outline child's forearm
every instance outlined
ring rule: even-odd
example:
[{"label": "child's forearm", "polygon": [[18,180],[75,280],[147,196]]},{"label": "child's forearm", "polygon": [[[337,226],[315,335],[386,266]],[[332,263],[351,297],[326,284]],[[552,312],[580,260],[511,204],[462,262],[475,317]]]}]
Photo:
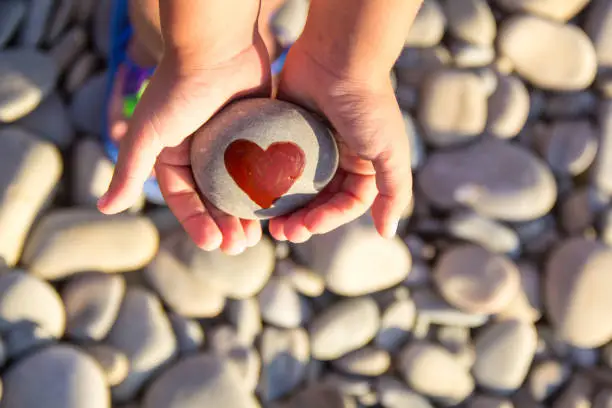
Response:
[{"label": "child's forearm", "polygon": [[402,49],[410,26],[423,0],[312,0],[308,20],[301,39],[311,55],[322,63],[350,77],[365,78],[389,72]]},{"label": "child's forearm", "polygon": [[167,52],[190,58],[199,58],[212,61],[226,61],[238,52],[248,48],[254,41],[256,30],[255,26],[259,9],[259,0],[160,0],[160,15],[162,34]]}]

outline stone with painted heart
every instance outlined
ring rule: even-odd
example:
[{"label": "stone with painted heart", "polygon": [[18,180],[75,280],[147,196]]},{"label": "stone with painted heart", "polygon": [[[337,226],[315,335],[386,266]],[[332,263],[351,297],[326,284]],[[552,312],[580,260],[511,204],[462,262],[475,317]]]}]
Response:
[{"label": "stone with painted heart", "polygon": [[289,213],[307,204],[329,183],[337,170],[339,158],[337,145],[330,129],[317,117],[299,106],[287,102],[271,99],[255,98],[237,101],[224,108],[194,134],[191,149],[191,164],[195,180],[201,194],[220,210],[243,219],[266,219]]}]

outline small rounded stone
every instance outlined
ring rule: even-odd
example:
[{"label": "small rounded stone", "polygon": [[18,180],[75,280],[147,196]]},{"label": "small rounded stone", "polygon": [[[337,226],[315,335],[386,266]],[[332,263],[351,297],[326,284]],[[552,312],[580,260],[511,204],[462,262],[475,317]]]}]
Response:
[{"label": "small rounded stone", "polygon": [[337,146],[330,130],[322,121],[301,107],[278,100],[256,98],[234,102],[220,112],[195,133],[191,148],[191,162],[196,183],[201,193],[215,206],[226,213],[245,219],[265,219],[285,214],[300,208],[307,203],[330,182],[336,171],[339,159]]},{"label": "small rounded stone", "polygon": [[388,370],[391,362],[391,358],[388,352],[370,347],[365,347],[344,356],[332,363],[335,368],[348,374],[364,376],[377,376],[382,374]]}]

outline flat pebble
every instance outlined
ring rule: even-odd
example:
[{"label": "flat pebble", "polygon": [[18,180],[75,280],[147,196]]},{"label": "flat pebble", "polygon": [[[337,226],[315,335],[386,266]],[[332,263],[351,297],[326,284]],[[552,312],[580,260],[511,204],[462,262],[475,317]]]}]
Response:
[{"label": "flat pebble", "polygon": [[372,347],[365,347],[350,353],[332,362],[332,366],[341,371],[348,374],[354,375],[375,377],[384,373],[389,369],[391,362],[391,357],[389,353],[384,350],[377,349]]},{"label": "flat pebble", "polygon": [[580,237],[574,237],[566,240],[557,247],[547,260],[545,276],[545,302],[548,316],[559,336],[565,341],[574,346],[587,348],[600,346],[612,340],[612,324],[606,317],[612,306],[612,298],[608,296],[612,287],[612,280],[608,271],[612,264],[612,251],[600,242],[588,240]]},{"label": "flat pebble", "polygon": [[165,371],[155,379],[145,392],[142,407],[147,408],[197,408],[207,406],[230,408],[255,408],[259,406],[254,398],[243,386],[238,371],[227,358],[207,353],[202,353],[182,360]]},{"label": "flat pebble", "polygon": [[571,374],[571,368],[567,365],[561,362],[554,360],[548,360],[535,363],[529,375],[528,382],[529,391],[534,400],[539,401],[544,401],[559,390],[569,378]]},{"label": "flat pebble", "polygon": [[387,239],[382,238],[373,226],[369,217],[363,217],[326,234],[315,235],[308,242],[294,246],[300,259],[304,260],[312,269],[324,277],[327,289],[338,295],[347,296],[359,296],[379,291],[394,286],[406,278],[410,271],[411,263],[411,255],[399,238]]},{"label": "flat pebble", "polygon": [[488,113],[486,131],[492,135],[501,138],[511,138],[517,135],[522,129],[527,121],[530,109],[530,96],[523,82],[518,77],[503,75],[499,75],[496,88],[488,101]]},{"label": "flat pebble", "polygon": [[496,58],[495,49],[491,46],[485,46],[459,42],[453,42],[450,47],[450,51],[452,55],[455,66],[459,68],[476,68],[485,67],[492,64]]},{"label": "flat pebble", "polygon": [[45,37],[45,41],[48,43],[54,43],[70,23],[76,9],[77,0],[59,0],[49,24]]},{"label": "flat pebble", "polygon": [[592,228],[599,214],[603,212],[608,205],[608,198],[602,196],[595,190],[587,186],[574,189],[568,193],[560,203],[560,224],[564,231],[571,235],[578,235],[583,233]]},{"label": "flat pebble", "polygon": [[83,28],[76,26],[64,34],[62,36],[54,46],[50,49],[49,54],[54,60],[58,69],[62,73],[70,66],[78,55],[84,50],[87,45],[87,39],[88,41],[87,32]]},{"label": "flat pebble", "polygon": [[489,317],[485,314],[480,314],[464,312],[457,309],[450,305],[438,294],[429,288],[426,287],[413,292],[412,297],[415,303],[417,310],[417,314],[420,318],[428,321],[433,324],[444,325],[453,325],[465,327],[478,327],[484,324]]},{"label": "flat pebble", "polygon": [[228,319],[236,329],[236,334],[240,342],[246,345],[252,345],[256,338],[261,332],[263,328],[261,317],[261,312],[258,300],[255,298],[246,298],[248,299],[236,300],[231,301],[228,306]]},{"label": "flat pebble", "polygon": [[490,325],[477,335],[475,342],[476,358],[473,370],[474,377],[478,385],[488,390],[501,393],[511,393],[522,385],[527,375],[537,347],[537,335],[534,325],[524,322],[509,320]]},{"label": "flat pebble", "polygon": [[472,212],[457,212],[445,221],[445,227],[448,232],[453,237],[479,245],[492,252],[510,255],[518,255],[520,248],[520,242],[518,236],[515,231],[501,223],[495,221],[481,216]]},{"label": "flat pebble", "polygon": [[554,122],[548,127],[544,142],[541,147],[542,154],[552,170],[558,174],[575,176],[580,174],[589,168],[594,161],[597,152],[598,142],[596,131],[589,121],[583,120],[581,121],[558,121]]},{"label": "flat pebble", "polygon": [[51,197],[62,173],[63,167],[59,151],[50,143],[40,140],[30,133],[15,127],[7,127],[0,129],[0,191],[6,191],[10,189],[11,195],[4,194],[0,204],[0,256],[8,266],[16,265],[31,227],[39,212]]},{"label": "flat pebble", "polygon": [[273,325],[283,328],[296,328],[304,324],[309,319],[312,312],[310,306],[307,301],[298,294],[289,282],[281,278],[271,278],[258,295],[258,299],[262,318],[264,322]]},{"label": "flat pebble", "polygon": [[45,344],[51,339],[61,338],[64,333],[66,321],[64,306],[60,297],[53,287],[46,282],[19,270],[10,270],[0,275],[0,330],[5,333],[6,354],[10,357],[20,354]]},{"label": "flat pebble", "polygon": [[599,140],[599,147],[596,158],[596,161],[592,171],[592,183],[598,191],[612,198],[612,178],[608,176],[612,173],[612,99],[603,101],[600,105],[598,115],[598,122],[600,131]]},{"label": "flat pebble", "polygon": [[457,38],[466,42],[478,45],[492,45],[496,35],[496,23],[495,18],[487,1],[483,0],[457,0],[453,1],[445,1],[444,8],[448,21],[449,31]]},{"label": "flat pebble", "polygon": [[612,68],[612,6],[609,1],[603,0],[593,0],[586,17],[585,26],[585,30],[593,42],[596,51],[599,66],[603,69],[608,69]]},{"label": "flat pebble", "polygon": [[415,322],[416,312],[416,307],[413,300],[409,299],[398,299],[385,308],[382,314],[381,320],[380,329],[376,336],[375,341],[376,346],[384,350],[391,351],[396,351],[409,337]]},{"label": "flat pebble", "polygon": [[520,287],[518,293],[508,305],[500,312],[496,316],[497,319],[514,319],[527,322],[534,323],[542,317],[541,280],[541,275],[536,267],[529,263],[522,262],[517,265],[520,275]]},{"label": "flat pebble", "polygon": [[325,281],[322,276],[311,269],[307,267],[295,264],[289,261],[279,261],[276,266],[276,273],[288,280],[289,280],[296,290],[303,295],[310,297],[317,297],[322,295],[325,289]]},{"label": "flat pebble", "polygon": [[424,138],[425,142],[437,147],[445,147],[460,144],[476,138],[485,128],[487,117],[487,95],[484,83],[480,77],[472,73],[456,70],[447,69],[437,71],[428,76],[421,90],[421,98],[418,108],[417,118],[424,131]]},{"label": "flat pebble", "polygon": [[[57,209],[46,214],[36,226],[29,238],[23,254],[22,261],[32,274],[49,279],[59,279],[83,271],[92,270],[104,272],[121,272],[139,269],[149,263],[157,251],[159,238],[157,231],[151,222],[144,217],[122,214],[115,216],[107,216],[93,209],[71,208],[69,209]],[[77,241],[79,251],[74,251],[74,246]]]},{"label": "flat pebble", "polygon": [[376,389],[382,406],[386,408],[404,408],[408,407],[413,408],[432,408],[432,406],[426,398],[408,388],[406,384],[391,376],[381,376],[378,380]]},{"label": "flat pebble", "polygon": [[590,86],[595,78],[597,64],[595,50],[588,36],[578,26],[566,25],[535,16],[524,15],[513,17],[504,21],[500,29],[498,40],[500,52],[512,60],[516,70],[521,76],[537,87],[547,90],[567,91],[584,89]]},{"label": "flat pebble", "polygon": [[7,0],[0,3],[0,49],[4,47],[11,39],[15,33],[26,14],[26,3],[21,0]]},{"label": "flat pebble", "polygon": [[66,148],[72,143],[75,136],[75,132],[69,117],[68,111],[61,97],[57,93],[53,93],[45,98],[39,106],[33,111],[14,124],[52,143],[62,149]]},{"label": "flat pebble", "polygon": [[186,318],[176,313],[168,313],[168,316],[174,333],[176,337],[178,349],[181,356],[183,356],[195,353],[203,346],[205,339],[204,331],[201,325],[195,320]]},{"label": "flat pebble", "polygon": [[546,104],[544,113],[548,118],[571,119],[577,119],[591,114],[597,110],[598,99],[594,92],[588,90],[586,91],[566,92],[551,94],[546,100]]},{"label": "flat pebble", "polygon": [[437,401],[452,405],[462,402],[471,394],[474,388],[474,382],[468,370],[460,364],[448,351],[437,345],[419,342],[412,342],[400,354],[398,368],[405,380],[412,389]]},{"label": "flat pebble", "polygon": [[161,368],[173,359],[177,353],[177,342],[169,320],[163,309],[161,302],[153,293],[140,288],[131,288],[127,291],[116,321],[105,342],[128,356],[130,364],[130,370],[128,376],[123,382],[113,389],[113,399],[119,402],[127,402],[137,395],[143,385]]},{"label": "flat pebble", "polygon": [[548,213],[555,203],[557,191],[553,175],[544,163],[530,152],[518,146],[496,139],[488,139],[468,146],[432,154],[417,177],[418,185],[430,201],[438,207],[448,209],[464,206],[472,209],[476,212],[488,217],[508,221],[526,221],[535,219]]},{"label": "flat pebble", "polygon": [[520,276],[516,265],[509,259],[502,255],[493,253],[479,246],[468,244],[454,246],[445,252],[436,264],[433,272],[434,280],[439,291],[448,302],[461,310],[473,313],[484,314],[493,314],[502,310],[508,305],[517,294],[520,286]]},{"label": "flat pebble", "polygon": [[397,76],[399,86],[404,85],[420,87],[424,79],[433,72],[451,64],[452,59],[448,49],[442,46],[437,46],[428,48],[408,47],[403,49],[395,64],[395,72]]},{"label": "flat pebble", "polygon": [[104,95],[107,89],[108,73],[103,72],[95,75],[88,80],[74,93],[70,107],[70,115],[73,123],[76,129],[82,132],[97,136],[101,135],[103,131],[103,121],[105,109],[104,98],[100,98],[99,95]]},{"label": "flat pebble", "polygon": [[76,58],[74,62],[68,70],[65,77],[64,84],[64,88],[67,93],[72,94],[76,92],[91,76],[93,74],[99,63],[97,56],[93,53],[89,52],[85,52]]},{"label": "flat pebble", "polygon": [[98,341],[104,339],[115,322],[125,293],[126,282],[122,276],[97,273],[83,273],[71,278],[62,289],[61,295],[66,308],[67,322],[67,332],[71,338],[82,340],[89,340]]},{"label": "flat pebble", "polygon": [[565,21],[569,20],[580,12],[586,5],[590,1],[586,0],[496,0],[497,4],[508,11],[517,12],[522,12],[537,15],[554,20]]},{"label": "flat pebble", "polygon": [[42,404],[47,408],[110,408],[110,395],[103,372],[93,358],[71,346],[59,345],[48,347],[29,355],[18,362],[3,374],[4,389],[2,399],[2,408],[39,408]]},{"label": "flat pebble", "polygon": [[260,350],[262,361],[262,371],[258,391],[264,401],[274,401],[287,395],[301,384],[305,379],[307,371],[307,366],[310,359],[310,346],[307,332],[303,328],[288,330],[267,327],[262,333]]},{"label": "flat pebble", "polygon": [[121,383],[127,377],[129,370],[129,362],[127,356],[118,350],[103,344],[97,344],[88,346],[83,349],[95,359],[102,368],[109,386],[115,386]]},{"label": "flat pebble", "polygon": [[225,306],[225,298],[222,292],[208,282],[202,280],[177,259],[167,250],[161,249],[144,270],[145,279],[171,309],[182,316],[196,318],[204,318],[218,316]]},{"label": "flat pebble", "polygon": [[54,0],[33,0],[29,2],[28,12],[19,34],[17,43],[25,48],[33,48],[39,45],[42,41],[54,7]]},{"label": "flat pebble", "polygon": [[251,297],[261,290],[273,272],[275,261],[274,247],[270,240],[264,237],[258,244],[245,250],[242,254],[234,256],[227,255],[220,251],[207,252],[197,247],[185,233],[178,231],[175,235],[167,239],[174,241],[172,252],[184,263],[188,265],[193,274],[199,279],[217,289],[232,299],[243,299]]},{"label": "flat pebble", "polygon": [[[375,336],[379,328],[380,322],[379,310],[374,300],[368,297],[357,298],[341,300],[313,318],[309,328],[312,353],[313,357],[320,360],[333,360],[360,348],[371,341]],[[345,335],[351,333],[350,337]]]},{"label": "flat pebble", "polygon": [[446,17],[442,8],[437,0],[424,0],[409,30],[408,35],[405,41],[405,46],[414,47],[428,47],[437,45],[441,40],[444,34],[446,23]]}]

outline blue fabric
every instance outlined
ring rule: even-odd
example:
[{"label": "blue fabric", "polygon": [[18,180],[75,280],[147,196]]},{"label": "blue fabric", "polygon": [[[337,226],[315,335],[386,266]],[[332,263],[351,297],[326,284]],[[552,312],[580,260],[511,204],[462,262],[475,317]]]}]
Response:
[{"label": "blue fabric", "polygon": [[[132,28],[129,20],[128,7],[128,0],[113,0],[111,7],[112,7],[110,34],[110,45],[111,49],[108,64],[108,76],[103,116],[103,128],[101,132],[103,139],[104,150],[113,163],[117,163],[118,153],[118,148],[109,136],[108,112],[108,108],[113,87],[115,76],[119,67],[123,62],[132,65],[136,65],[127,55],[127,47],[132,34]],[[156,204],[164,205],[165,201],[161,193],[156,179],[152,177],[145,182],[143,190],[148,200]],[[279,57],[271,65],[272,74],[276,75],[280,73],[284,64],[287,55],[288,49],[287,47]],[[149,68],[149,72],[151,76],[155,68]]]}]

